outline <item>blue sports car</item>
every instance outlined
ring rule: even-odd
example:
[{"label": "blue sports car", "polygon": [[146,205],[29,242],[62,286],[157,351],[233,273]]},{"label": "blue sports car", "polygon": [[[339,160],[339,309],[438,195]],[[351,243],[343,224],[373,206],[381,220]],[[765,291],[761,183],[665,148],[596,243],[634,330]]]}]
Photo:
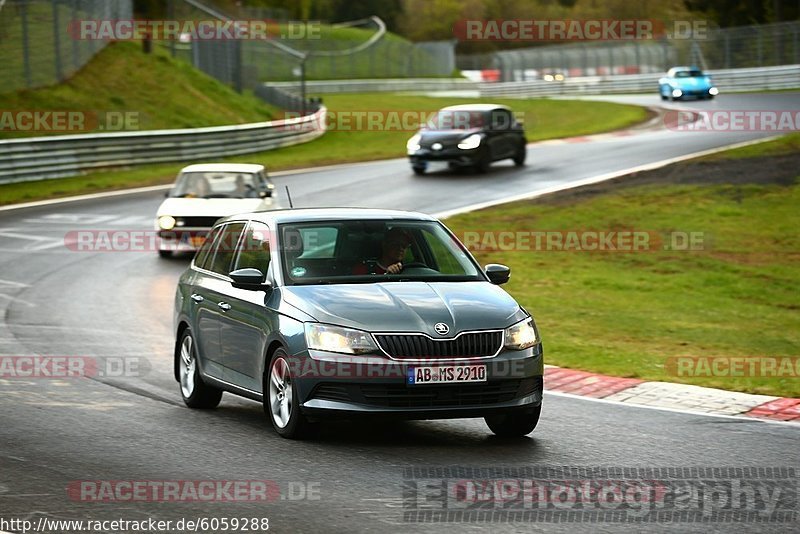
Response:
[{"label": "blue sports car", "polygon": [[714,86],[710,75],[703,73],[698,67],[674,67],[668,71],[667,75],[659,79],[659,92],[662,100],[672,99],[677,100],[690,96],[696,97],[699,99],[712,99],[719,93],[718,89]]}]

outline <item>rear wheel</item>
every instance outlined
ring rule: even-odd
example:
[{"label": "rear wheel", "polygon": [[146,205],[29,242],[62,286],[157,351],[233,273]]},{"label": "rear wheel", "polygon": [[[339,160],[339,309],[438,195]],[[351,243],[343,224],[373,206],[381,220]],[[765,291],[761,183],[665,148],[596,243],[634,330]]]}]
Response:
[{"label": "rear wheel", "polygon": [[524,436],[532,432],[537,427],[541,412],[541,404],[532,410],[528,411],[512,411],[505,414],[485,417],[485,422],[492,432],[498,436],[503,437],[519,437]]},{"label": "rear wheel", "polygon": [[216,388],[205,383],[200,374],[197,362],[197,354],[193,337],[190,330],[186,329],[182,335],[179,352],[179,373],[181,394],[184,402],[188,407],[198,409],[207,409],[216,407],[220,403],[223,392]]},{"label": "rear wheel", "polygon": [[523,143],[518,148],[513,158],[514,164],[517,166],[523,166],[525,163],[527,152],[525,144]]},{"label": "rear wheel", "polygon": [[264,377],[263,390],[263,397],[264,411],[278,434],[285,438],[292,439],[302,439],[313,436],[318,426],[309,422],[307,418],[300,412],[299,399],[286,352],[282,349],[278,349],[272,356],[269,367]]}]

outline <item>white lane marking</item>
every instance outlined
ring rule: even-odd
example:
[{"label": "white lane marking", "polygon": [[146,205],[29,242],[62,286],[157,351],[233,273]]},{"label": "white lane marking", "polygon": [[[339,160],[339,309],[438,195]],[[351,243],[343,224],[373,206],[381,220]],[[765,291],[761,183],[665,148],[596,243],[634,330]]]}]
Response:
[{"label": "white lane marking", "polygon": [[766,138],[742,142],[666,159],[608,173],[589,177],[573,182],[558,185],[538,190],[474,204],[433,214],[437,219],[444,219],[451,216],[516,201],[532,199],[552,193],[571,189],[585,185],[589,185],[639,172],[657,169],[675,163],[737,148],[758,144],[776,139],[781,136],[771,136]]},{"label": "white lane marking", "polygon": [[0,279],[0,287],[7,286],[17,288],[27,288],[31,287],[30,285],[18,282],[2,279]]},{"label": "white lane marking", "polygon": [[0,298],[2,298],[6,299],[11,302],[25,305],[29,307],[36,307],[36,305],[20,298],[4,294],[5,293],[0,293]]},{"label": "white lane marking", "polygon": [[689,415],[693,415],[736,420],[743,421],[774,424],[786,426],[800,430],[800,424],[794,422],[765,419],[740,415],[727,415],[696,411],[685,409],[662,407],[654,405],[646,405],[601,399],[576,395],[568,393],[545,390],[544,393],[551,396],[564,397],[579,400],[609,404],[617,406],[625,406],[633,408],[646,409],[671,412]]}]

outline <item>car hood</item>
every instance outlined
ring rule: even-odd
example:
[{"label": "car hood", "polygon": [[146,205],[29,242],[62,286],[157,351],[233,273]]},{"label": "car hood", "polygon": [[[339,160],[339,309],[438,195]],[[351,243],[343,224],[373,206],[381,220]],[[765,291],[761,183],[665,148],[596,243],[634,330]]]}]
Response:
[{"label": "car hood", "polygon": [[157,213],[157,217],[162,215],[179,216],[219,217],[272,208],[272,202],[271,198],[263,199],[259,198],[249,199],[212,198],[208,199],[200,198],[167,198],[160,206]]},{"label": "car hood", "polygon": [[527,316],[514,299],[499,287],[488,282],[388,282],[386,283],[298,286],[285,287],[284,297],[286,302],[315,318],[319,322],[340,325],[375,332],[423,332],[439,339],[433,328],[436,323],[443,322],[450,327],[449,338],[462,331],[506,328]]},{"label": "car hood", "polygon": [[421,135],[420,142],[420,146],[425,147],[429,147],[434,143],[438,142],[444,145],[453,144],[458,142],[470,135],[482,131],[479,129],[471,129],[467,130],[461,129],[456,130],[422,130],[418,133]]}]

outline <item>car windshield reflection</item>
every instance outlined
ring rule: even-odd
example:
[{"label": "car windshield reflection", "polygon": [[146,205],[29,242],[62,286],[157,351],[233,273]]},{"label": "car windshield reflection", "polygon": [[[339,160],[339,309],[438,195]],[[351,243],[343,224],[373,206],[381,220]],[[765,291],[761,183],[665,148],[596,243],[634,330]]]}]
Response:
[{"label": "car windshield reflection", "polygon": [[182,173],[178,178],[174,187],[168,196],[178,198],[258,198],[259,185],[255,175],[251,173],[231,172],[196,172]]},{"label": "car windshield reflection", "polygon": [[379,281],[483,281],[478,267],[458,242],[436,221],[341,221],[286,224],[279,226],[281,258],[286,285],[301,285],[367,283]]}]

